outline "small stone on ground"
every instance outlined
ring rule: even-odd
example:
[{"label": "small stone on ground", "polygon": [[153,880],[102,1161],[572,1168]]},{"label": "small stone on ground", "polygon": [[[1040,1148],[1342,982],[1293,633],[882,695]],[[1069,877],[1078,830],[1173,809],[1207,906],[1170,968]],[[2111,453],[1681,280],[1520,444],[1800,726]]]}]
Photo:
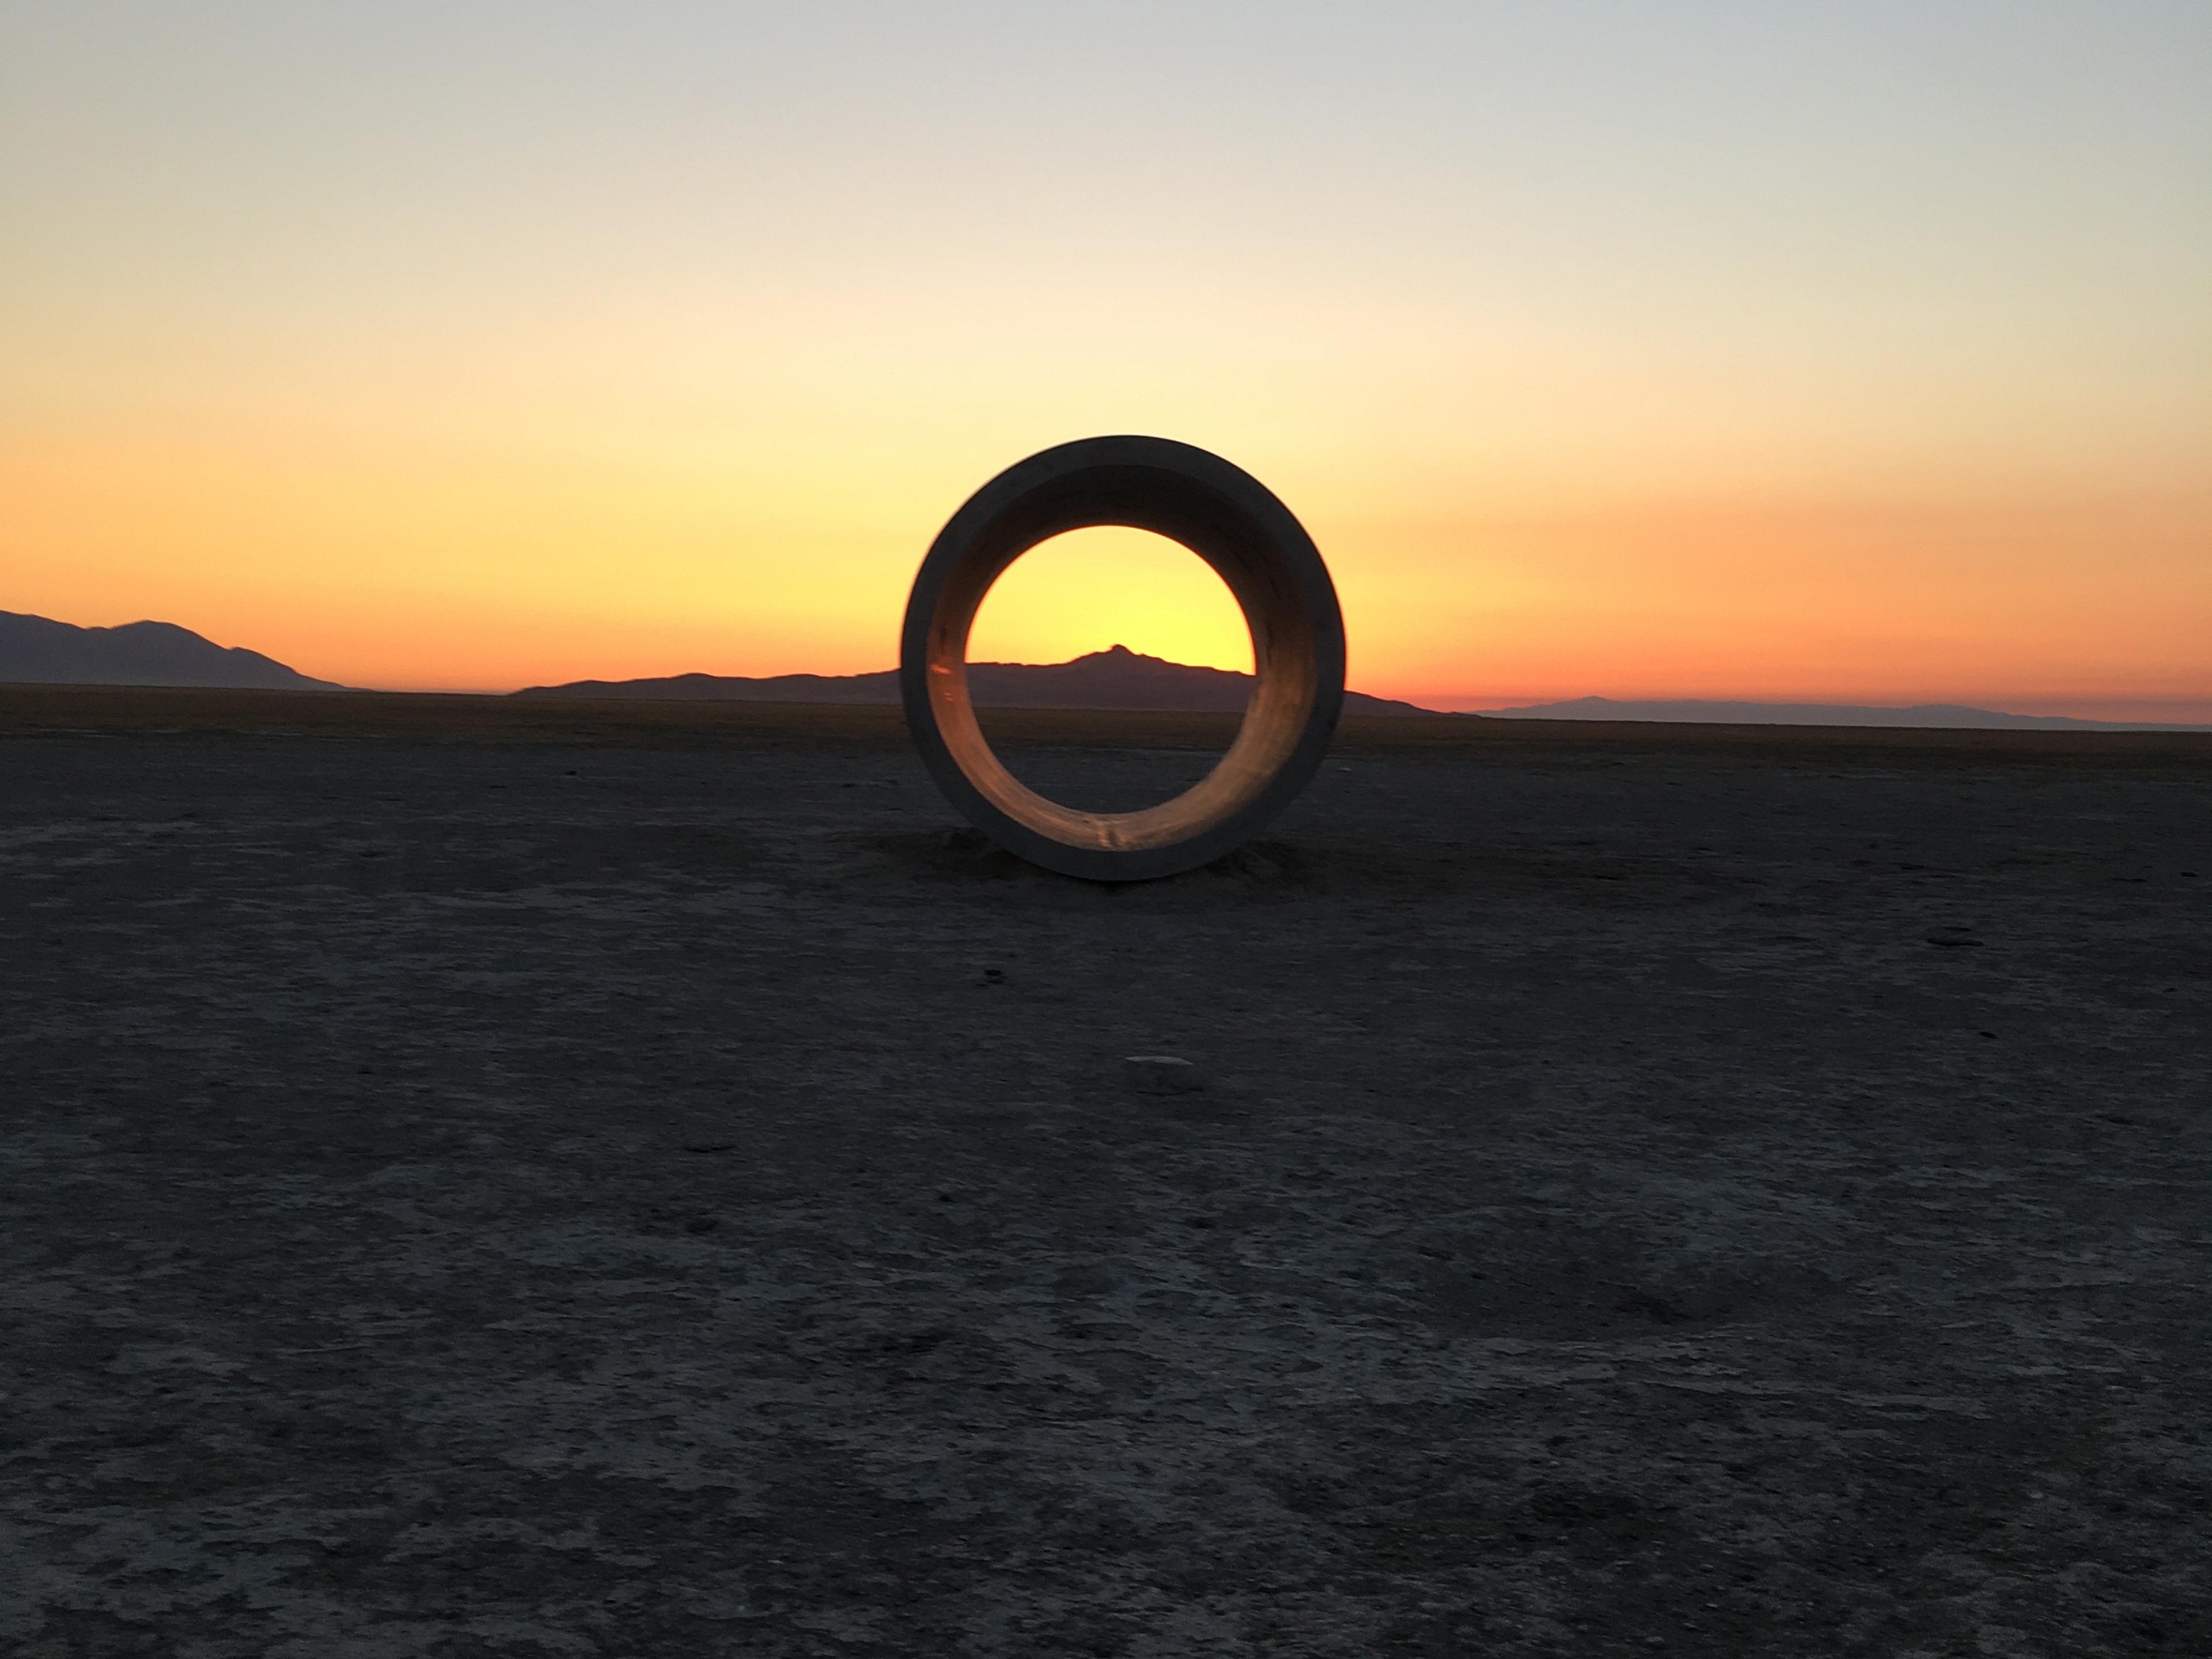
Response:
[{"label": "small stone on ground", "polygon": [[1204,1077],[1194,1062],[1176,1056],[1149,1054],[1125,1056],[1123,1066],[1126,1079],[1140,1092],[1166,1095],[1191,1093],[1203,1091],[1206,1087]]}]

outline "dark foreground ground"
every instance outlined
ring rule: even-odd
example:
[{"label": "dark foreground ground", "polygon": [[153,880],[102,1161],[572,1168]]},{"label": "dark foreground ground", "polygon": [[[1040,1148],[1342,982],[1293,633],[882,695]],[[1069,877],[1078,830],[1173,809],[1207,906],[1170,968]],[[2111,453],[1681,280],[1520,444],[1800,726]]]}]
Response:
[{"label": "dark foreground ground", "polygon": [[[1420,720],[1355,732],[1268,842],[1211,872],[1115,891],[1042,876],[973,843],[876,711],[553,711],[453,702],[0,695],[0,1651],[22,1656],[1565,1654],[2203,1655],[2212,1650],[2212,742],[1522,729]],[[1025,763],[1052,788],[1104,793],[1192,769],[1202,723],[1035,717]],[[1125,1054],[1189,1057],[1212,1086],[1161,1098],[1124,1082]]]}]

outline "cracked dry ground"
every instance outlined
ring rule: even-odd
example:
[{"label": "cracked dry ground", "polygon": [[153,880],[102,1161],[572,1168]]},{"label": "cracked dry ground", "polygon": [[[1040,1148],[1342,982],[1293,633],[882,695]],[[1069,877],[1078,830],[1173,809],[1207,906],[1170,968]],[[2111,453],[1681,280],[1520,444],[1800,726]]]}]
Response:
[{"label": "cracked dry ground", "polygon": [[[525,742],[204,734],[15,735],[1,740],[0,1646],[15,1655],[1378,1654],[2200,1655],[2212,1650],[2207,1270],[2212,1264],[2212,763],[1638,741],[1346,746],[1265,846],[1176,882],[1108,890],[1031,872],[967,838],[881,722],[852,737]],[[1129,787],[1192,756],[1065,748],[1025,763],[1055,789]],[[1171,1099],[1131,1092],[1121,1056],[1187,1055],[1213,1086]]]}]

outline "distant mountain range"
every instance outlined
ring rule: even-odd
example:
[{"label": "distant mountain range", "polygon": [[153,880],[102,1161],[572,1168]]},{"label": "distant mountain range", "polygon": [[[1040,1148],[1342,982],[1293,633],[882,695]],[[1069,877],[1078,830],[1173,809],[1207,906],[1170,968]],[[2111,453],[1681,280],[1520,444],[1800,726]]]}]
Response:
[{"label": "distant mountain range", "polygon": [[1853,726],[1861,727],[1983,729],[2154,730],[2185,731],[2209,730],[2212,727],[2152,723],[2113,722],[2063,716],[2024,715],[1965,706],[1937,704],[1891,707],[1704,701],[1635,702],[1591,696],[1565,702],[1481,711],[1490,718],[1514,719]]},{"label": "distant mountain range", "polygon": [[191,630],[164,622],[142,621],[111,628],[83,628],[32,615],[0,611],[0,683],[18,683],[282,690],[340,690],[337,684],[305,676],[264,655],[240,647],[223,648]]},{"label": "distant mountain range", "polygon": [[[1138,709],[1242,713],[1249,699],[1254,677],[1235,672],[1182,665],[1116,646],[1055,665],[969,663],[970,694],[978,707]],[[712,700],[893,705],[901,702],[897,670],[842,677],[799,674],[757,678],[693,674],[614,682],[590,680],[518,690],[516,696]],[[1433,713],[1413,705],[1346,691],[1343,712],[1355,715],[1411,715]]]},{"label": "distant mountain range", "polygon": [[[84,628],[27,614],[0,611],[0,683],[333,691],[345,687],[304,675],[262,653],[240,647],[222,647],[186,628],[147,620],[111,628]],[[978,706],[1241,713],[1254,684],[1250,675],[1176,663],[1116,646],[1055,665],[970,663],[971,691]],[[1717,701],[1618,701],[1592,696],[1571,701],[1481,711],[1485,719],[1917,728],[2212,731],[2212,726],[2017,714],[1967,706],[1930,704],[1902,708]],[[517,690],[518,697],[654,699],[895,705],[901,700],[896,670],[846,676],[725,677],[701,673],[619,681],[586,680]],[[1349,715],[1406,716],[1436,713],[1409,703],[1347,690],[1343,711]]]}]

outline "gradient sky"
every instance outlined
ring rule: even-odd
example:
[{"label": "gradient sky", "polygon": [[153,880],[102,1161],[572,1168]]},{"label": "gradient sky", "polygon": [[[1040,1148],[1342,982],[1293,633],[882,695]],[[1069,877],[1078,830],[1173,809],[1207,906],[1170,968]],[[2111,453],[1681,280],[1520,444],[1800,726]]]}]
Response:
[{"label": "gradient sky", "polygon": [[[1034,4],[122,3],[0,0],[0,606],[95,625],[155,616],[354,684],[461,690],[676,672],[852,672],[890,665],[907,583],[939,524],[984,478],[1039,447],[1092,432],[1152,431],[1212,447],[1259,475],[1313,530],[1344,594],[1356,685],[1451,707],[1601,695],[1982,704],[2143,718],[2212,720],[2212,8],[2200,0],[1865,3]],[[1249,661],[1233,605],[1194,559],[1127,532],[1095,532],[1024,561],[987,607],[971,655],[1048,659],[1115,642],[1229,666]]]}]

